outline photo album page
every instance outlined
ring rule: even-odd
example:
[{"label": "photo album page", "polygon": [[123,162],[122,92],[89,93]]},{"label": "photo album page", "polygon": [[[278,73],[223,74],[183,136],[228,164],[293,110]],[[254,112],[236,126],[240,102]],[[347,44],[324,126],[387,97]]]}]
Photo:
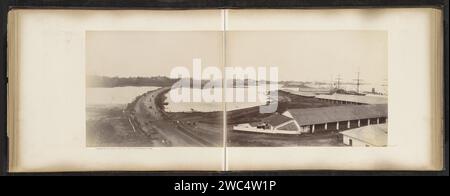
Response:
[{"label": "photo album page", "polygon": [[440,10],[429,8],[389,8],[385,9],[267,9],[155,10],[28,10],[16,9],[9,12],[8,35],[8,135],[10,142],[10,171],[15,172],[124,171],[230,171],[253,170],[441,170],[443,166],[442,55],[442,14]]}]

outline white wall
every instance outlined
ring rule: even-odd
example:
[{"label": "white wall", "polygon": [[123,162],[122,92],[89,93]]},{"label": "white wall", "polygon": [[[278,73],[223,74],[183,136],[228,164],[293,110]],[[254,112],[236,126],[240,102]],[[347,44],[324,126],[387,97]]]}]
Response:
[{"label": "white wall", "polygon": [[290,118],[293,118],[292,114],[288,111],[286,111],[281,114]]},{"label": "white wall", "polygon": [[364,146],[370,147],[371,145],[359,140],[352,138],[349,137],[344,135],[343,138],[343,143],[346,145],[350,145],[350,138],[352,141],[352,146],[359,147],[366,147]]}]

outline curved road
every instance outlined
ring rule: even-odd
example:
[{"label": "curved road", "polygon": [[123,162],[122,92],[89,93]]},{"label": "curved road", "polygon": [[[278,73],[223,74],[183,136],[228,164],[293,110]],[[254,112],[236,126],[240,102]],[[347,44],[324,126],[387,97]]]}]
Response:
[{"label": "curved road", "polygon": [[157,105],[156,100],[162,95],[170,90],[170,87],[164,87],[153,91],[149,91],[138,99],[133,107],[135,112],[134,116],[136,121],[140,124],[141,129],[149,135],[154,131],[161,135],[166,140],[165,143],[169,146],[212,146],[212,144],[208,141],[195,135],[192,131],[185,128],[181,125],[179,121],[167,118],[164,113],[159,109],[163,107]]}]

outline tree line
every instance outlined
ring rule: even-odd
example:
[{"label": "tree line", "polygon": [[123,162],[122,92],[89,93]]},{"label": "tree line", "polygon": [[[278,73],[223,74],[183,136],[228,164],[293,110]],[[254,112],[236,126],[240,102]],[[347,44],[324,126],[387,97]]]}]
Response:
[{"label": "tree line", "polygon": [[90,75],[86,77],[87,87],[112,87],[135,86],[157,86],[161,87],[172,86],[176,81],[177,83],[178,79],[172,79],[164,76],[144,77],[114,77],[104,76]]}]

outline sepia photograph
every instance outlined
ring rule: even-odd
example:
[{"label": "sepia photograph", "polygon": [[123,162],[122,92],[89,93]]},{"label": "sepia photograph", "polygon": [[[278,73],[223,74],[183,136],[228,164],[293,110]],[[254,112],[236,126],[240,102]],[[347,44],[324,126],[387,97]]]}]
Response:
[{"label": "sepia photograph", "polygon": [[[387,121],[388,117],[387,66],[387,32],[383,31],[227,31],[227,65],[236,66],[275,66],[278,70],[278,81],[271,81],[277,85],[277,91],[261,92],[268,97],[266,104],[276,103],[277,107],[273,113],[260,113],[258,106],[234,110],[227,110],[227,145],[232,147],[285,146],[353,146],[382,147],[387,146],[388,134],[388,128]],[[276,93],[276,98],[270,95]]]},{"label": "sepia photograph", "polygon": [[382,147],[387,146],[388,135],[387,51],[387,33],[382,31],[228,31],[224,34],[220,32],[86,32],[86,62],[86,111],[87,147],[137,147],[228,146],[232,147],[285,146],[351,146]]}]

